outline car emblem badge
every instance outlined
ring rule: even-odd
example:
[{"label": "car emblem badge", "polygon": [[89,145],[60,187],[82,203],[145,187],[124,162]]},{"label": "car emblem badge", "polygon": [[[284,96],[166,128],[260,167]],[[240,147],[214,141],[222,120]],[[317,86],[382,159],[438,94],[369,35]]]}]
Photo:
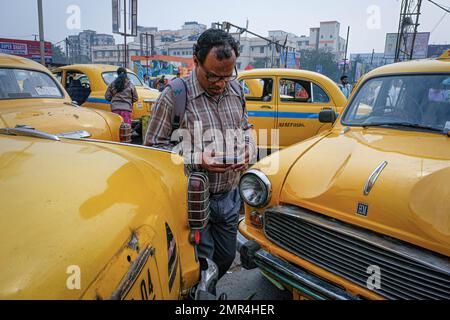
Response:
[{"label": "car emblem badge", "polygon": [[369,206],[365,204],[361,203],[358,203],[357,212],[357,214],[362,216],[366,217],[368,216],[368,212]]},{"label": "car emblem badge", "polygon": [[385,160],[383,163],[379,165],[371,175],[367,181],[364,188],[364,195],[367,197],[374,186],[379,176],[384,169],[388,164],[387,160],[386,162]]}]

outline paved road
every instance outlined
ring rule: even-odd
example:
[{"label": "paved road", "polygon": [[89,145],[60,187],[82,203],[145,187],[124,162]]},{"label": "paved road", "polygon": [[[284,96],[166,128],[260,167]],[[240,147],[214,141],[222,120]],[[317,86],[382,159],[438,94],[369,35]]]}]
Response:
[{"label": "paved road", "polygon": [[225,292],[228,296],[228,300],[287,300],[291,299],[291,294],[287,291],[281,291],[274,286],[271,282],[264,277],[258,269],[252,270],[245,270],[241,265],[239,254],[238,253],[236,259],[229,271],[219,282],[217,288],[217,293],[220,294]]}]

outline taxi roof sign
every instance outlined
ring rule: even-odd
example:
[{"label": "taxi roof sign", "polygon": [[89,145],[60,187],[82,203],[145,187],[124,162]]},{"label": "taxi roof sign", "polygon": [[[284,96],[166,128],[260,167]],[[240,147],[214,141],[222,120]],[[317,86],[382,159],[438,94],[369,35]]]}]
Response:
[{"label": "taxi roof sign", "polygon": [[445,51],[444,52],[438,59],[440,60],[445,59],[450,59],[450,49],[449,49]]}]

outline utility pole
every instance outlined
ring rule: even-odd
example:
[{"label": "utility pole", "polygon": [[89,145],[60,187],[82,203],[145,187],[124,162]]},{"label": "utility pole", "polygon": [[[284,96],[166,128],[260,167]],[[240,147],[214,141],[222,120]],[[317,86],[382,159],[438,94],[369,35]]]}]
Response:
[{"label": "utility pole", "polygon": [[416,21],[414,26],[414,30],[412,42],[410,56],[410,60],[414,59],[413,58],[414,52],[414,48],[417,34],[418,30],[419,23],[419,19],[421,12],[421,8],[422,0],[418,0],[417,7],[416,17]]},{"label": "utility pole", "polygon": [[271,68],[275,67],[274,66],[274,43],[273,45],[274,39],[275,41],[274,36],[272,36],[272,41],[273,41],[271,44],[270,42],[272,54],[271,61]]},{"label": "utility pole", "polygon": [[350,26],[348,26],[347,36],[345,52],[344,63],[343,71],[343,75],[345,75],[346,71],[347,57],[348,48],[349,38],[350,30]]},{"label": "utility pole", "polygon": [[126,2],[128,1],[124,1],[124,68],[127,68],[128,62],[127,41],[127,9]]},{"label": "utility pole", "polygon": [[[146,32],[140,34],[140,40],[141,56],[145,56],[146,58],[146,73],[148,74],[149,70],[148,63],[150,56],[154,55],[154,44],[155,46],[154,39],[154,34],[153,34]],[[145,39],[145,51],[144,48],[144,37]],[[149,40],[150,37],[150,42]]]},{"label": "utility pole", "polygon": [[[422,0],[402,0],[401,5],[399,23],[397,35],[396,47],[395,52],[395,63],[403,60],[412,60],[414,56],[414,49],[419,23],[419,19],[421,14],[421,10]],[[411,35],[411,40],[409,43],[408,38]],[[411,45],[411,48],[408,48],[408,45]]]},{"label": "utility pole", "polygon": [[37,0],[38,10],[39,29],[40,45],[40,56],[41,64],[45,66],[45,49],[44,34],[43,15],[43,11],[42,0]]},{"label": "utility pole", "polygon": [[66,62],[69,66],[70,65],[69,52],[69,41],[67,37],[66,37],[65,41],[66,55]]}]

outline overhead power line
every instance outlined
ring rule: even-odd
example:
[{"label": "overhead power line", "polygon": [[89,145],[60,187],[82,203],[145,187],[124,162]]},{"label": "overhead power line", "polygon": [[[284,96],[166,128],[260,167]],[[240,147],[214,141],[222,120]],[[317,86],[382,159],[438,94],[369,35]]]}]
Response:
[{"label": "overhead power line", "polygon": [[431,3],[443,10],[447,12],[448,13],[450,13],[450,8],[445,7],[442,5],[435,2],[431,0],[427,0]]}]

